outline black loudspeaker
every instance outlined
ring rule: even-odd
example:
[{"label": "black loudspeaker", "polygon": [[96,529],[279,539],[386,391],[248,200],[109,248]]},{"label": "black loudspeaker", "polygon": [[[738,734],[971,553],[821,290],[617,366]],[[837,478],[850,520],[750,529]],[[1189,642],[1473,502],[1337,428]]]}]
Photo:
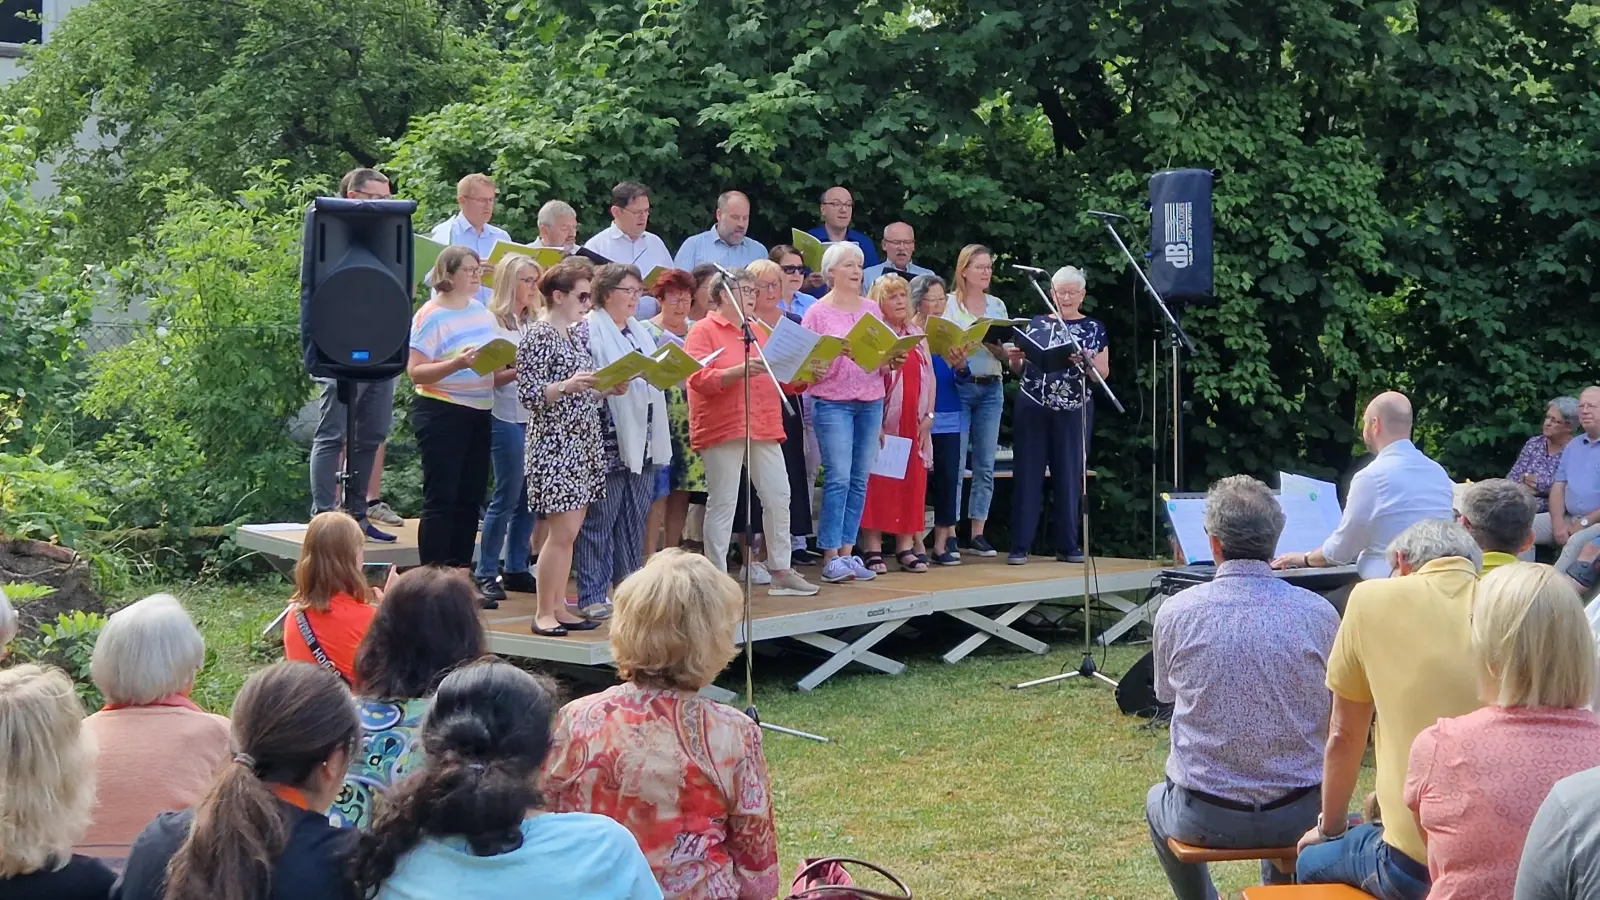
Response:
[{"label": "black loudspeaker", "polygon": [[1124,714],[1165,721],[1170,721],[1174,705],[1160,702],[1156,697],[1154,682],[1154,659],[1152,651],[1140,658],[1119,680],[1115,695],[1119,708]]},{"label": "black loudspeaker", "polygon": [[1213,294],[1213,229],[1212,196],[1214,177],[1212,170],[1180,169],[1156,173],[1150,180],[1151,236],[1150,281],[1168,303],[1193,304],[1209,300]]},{"label": "black loudspeaker", "polygon": [[382,381],[404,371],[409,353],[409,335],[412,313],[414,201],[367,201],[317,197],[306,217],[302,256],[301,333],[305,368],[312,376],[351,381]]}]

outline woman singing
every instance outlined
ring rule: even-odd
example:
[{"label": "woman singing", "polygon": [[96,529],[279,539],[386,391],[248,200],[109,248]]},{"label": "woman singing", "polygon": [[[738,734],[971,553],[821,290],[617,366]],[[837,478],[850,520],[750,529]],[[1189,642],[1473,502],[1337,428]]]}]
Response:
[{"label": "woman singing", "polygon": [[[896,561],[903,572],[922,573],[928,571],[928,557],[920,545],[925,519],[928,468],[933,462],[932,434],[935,382],[929,351],[925,343],[911,349],[906,364],[885,376],[885,396],[882,435],[911,439],[912,448],[903,479],[873,474],[869,480],[862,522],[865,565],[881,574],[887,570],[882,557],[882,536],[886,533],[894,536]],[[897,335],[922,334],[921,328],[911,320],[908,283],[901,277],[891,273],[875,280],[868,295],[881,309],[884,321]]]}]

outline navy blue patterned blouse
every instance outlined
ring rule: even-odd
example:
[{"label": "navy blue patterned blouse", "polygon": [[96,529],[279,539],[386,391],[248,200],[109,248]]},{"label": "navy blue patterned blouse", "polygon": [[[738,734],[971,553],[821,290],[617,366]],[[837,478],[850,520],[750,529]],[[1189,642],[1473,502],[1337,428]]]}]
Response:
[{"label": "navy blue patterned blouse", "polygon": [[[1026,362],[1022,370],[1021,390],[1031,399],[1050,410],[1073,411],[1083,407],[1087,396],[1085,374],[1075,367],[1061,372],[1043,373],[1031,362]],[[1100,321],[1089,317],[1064,322],[1055,315],[1034,316],[1025,330],[1031,339],[1046,348],[1065,343],[1067,333],[1085,350],[1092,355],[1105,348],[1108,342],[1106,329]]]}]

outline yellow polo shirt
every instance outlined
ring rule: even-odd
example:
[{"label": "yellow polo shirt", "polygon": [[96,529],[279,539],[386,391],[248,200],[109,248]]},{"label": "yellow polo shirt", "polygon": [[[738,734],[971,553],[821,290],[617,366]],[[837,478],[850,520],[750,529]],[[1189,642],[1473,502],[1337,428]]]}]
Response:
[{"label": "yellow polo shirt", "polygon": [[1501,566],[1513,564],[1520,561],[1516,556],[1498,551],[1486,551],[1483,555],[1481,575],[1486,575],[1491,571]]},{"label": "yellow polo shirt", "polygon": [[1362,581],[1352,591],[1328,661],[1326,686],[1340,698],[1375,705],[1375,753],[1379,801],[1384,817],[1384,841],[1419,863],[1426,864],[1427,848],[1404,801],[1403,791],[1411,746],[1418,733],[1441,718],[1461,716],[1480,707],[1478,667],[1470,647],[1470,612],[1479,575],[1468,560],[1452,557],[1431,561],[1409,576]]}]

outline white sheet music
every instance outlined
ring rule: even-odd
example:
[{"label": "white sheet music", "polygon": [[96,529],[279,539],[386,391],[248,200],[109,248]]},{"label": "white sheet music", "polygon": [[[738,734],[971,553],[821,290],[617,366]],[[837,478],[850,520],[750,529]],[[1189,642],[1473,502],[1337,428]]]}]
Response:
[{"label": "white sheet music", "polygon": [[1206,501],[1204,497],[1188,498],[1163,497],[1167,516],[1184,565],[1213,561],[1204,524]]},{"label": "white sheet music", "polygon": [[895,436],[885,436],[869,473],[895,479],[905,479],[912,447],[911,439]]},{"label": "white sheet music", "polygon": [[767,341],[761,347],[770,369],[779,382],[787,384],[795,381],[803,365],[821,339],[820,335],[807,329],[785,316],[780,318]]},{"label": "white sheet music", "polygon": [[[1285,525],[1278,542],[1275,555],[1309,552],[1319,549],[1339,524],[1343,514],[1338,503],[1336,485],[1303,476],[1280,472],[1281,492],[1276,496],[1285,516]],[[1164,502],[1169,523],[1185,565],[1213,561],[1204,524],[1206,502],[1205,498],[1179,498],[1165,497]]]}]

